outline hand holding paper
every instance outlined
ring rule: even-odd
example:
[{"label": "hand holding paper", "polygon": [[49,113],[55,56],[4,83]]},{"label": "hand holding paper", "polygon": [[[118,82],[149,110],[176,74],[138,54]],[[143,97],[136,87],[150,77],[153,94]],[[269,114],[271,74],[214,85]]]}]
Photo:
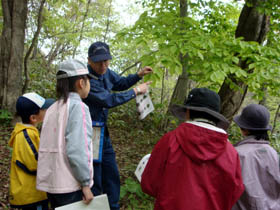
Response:
[{"label": "hand holding paper", "polygon": [[89,186],[86,186],[82,187],[83,196],[83,200],[85,204],[89,204],[94,198],[94,196],[92,192],[91,191],[90,187]]},{"label": "hand holding paper", "polygon": [[139,118],[141,120],[143,119],[150,113],[154,110],[154,107],[150,97],[148,91],[144,94],[138,95],[136,97],[136,103],[137,109],[140,115]]},{"label": "hand holding paper", "polygon": [[151,83],[151,81],[150,81],[143,83],[139,85],[135,88],[134,87],[134,91],[136,95],[145,94],[148,90],[149,86]]},{"label": "hand holding paper", "polygon": [[87,205],[82,201],[80,201],[70,204],[56,208],[54,209],[57,210],[110,210],[108,199],[107,195],[106,194],[102,194],[104,195],[97,196]]}]

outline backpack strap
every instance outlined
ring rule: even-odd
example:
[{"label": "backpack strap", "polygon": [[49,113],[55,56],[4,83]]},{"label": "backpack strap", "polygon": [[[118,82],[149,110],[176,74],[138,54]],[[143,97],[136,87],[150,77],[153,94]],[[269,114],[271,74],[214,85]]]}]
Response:
[{"label": "backpack strap", "polygon": [[34,171],[29,170],[23,163],[18,160],[16,160],[16,165],[20,168],[26,173],[31,175],[35,175],[36,177],[37,171],[36,170]]},{"label": "backpack strap", "polygon": [[[31,140],[31,139],[28,134],[26,129],[23,130],[24,136],[29,145],[31,149],[34,154],[36,160],[38,160],[38,153],[32,141]],[[28,167],[18,160],[16,160],[16,165],[20,168],[26,173],[32,175],[36,175],[37,173],[36,169],[35,171],[30,171],[28,168]]]},{"label": "backpack strap", "polygon": [[24,136],[25,138],[34,154],[36,160],[38,160],[38,153],[35,147],[28,134],[26,130],[26,129],[23,130]]}]

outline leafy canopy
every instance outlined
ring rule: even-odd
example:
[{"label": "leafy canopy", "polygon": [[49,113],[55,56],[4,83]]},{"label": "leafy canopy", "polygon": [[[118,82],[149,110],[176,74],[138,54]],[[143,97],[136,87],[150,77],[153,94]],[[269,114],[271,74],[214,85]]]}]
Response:
[{"label": "leafy canopy", "polygon": [[[148,9],[141,15],[139,19],[132,28],[127,28],[118,34],[118,39],[126,42],[135,49],[139,49],[138,55],[143,65],[149,65],[153,66],[155,70],[155,74],[151,75],[149,79],[155,82],[160,81],[161,70],[166,67],[171,75],[179,75],[182,70],[182,64],[180,60],[180,54],[186,55],[187,63],[187,69],[189,77],[201,85],[218,89],[225,79],[230,83],[230,87],[238,89],[234,82],[227,78],[230,75],[234,75],[234,77],[246,83],[251,91],[255,93],[257,98],[261,98],[263,93],[259,88],[263,86],[267,86],[270,93],[275,95],[279,93],[279,84],[278,80],[280,59],[279,42],[278,38],[273,38],[273,44],[262,46],[255,42],[246,42],[239,38],[235,38],[235,31],[240,13],[241,7],[235,3],[225,3],[222,1],[210,1],[206,2],[200,1],[188,1],[188,13],[187,17],[180,17],[180,8],[179,1],[173,0],[158,0],[154,1],[144,1],[143,3]],[[270,10],[272,15],[271,20],[273,24],[279,24],[279,7],[266,5],[259,10],[262,11]],[[238,66],[240,59],[245,61],[249,64],[249,69],[243,69]],[[273,29],[272,36],[280,32]]]}]

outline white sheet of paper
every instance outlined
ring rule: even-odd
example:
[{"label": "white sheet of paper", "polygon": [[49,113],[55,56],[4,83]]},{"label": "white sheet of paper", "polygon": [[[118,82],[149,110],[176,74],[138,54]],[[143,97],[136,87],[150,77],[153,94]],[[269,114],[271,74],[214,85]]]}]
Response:
[{"label": "white sheet of paper", "polygon": [[139,182],[141,182],[141,178],[144,170],[147,164],[150,157],[150,154],[148,154],[144,156],[140,161],[136,169],[135,174]]},{"label": "white sheet of paper", "polygon": [[54,209],[57,210],[110,210],[110,209],[107,196],[106,194],[102,194],[104,195],[96,196],[95,196],[93,200],[87,205],[82,202],[84,201],[80,201],[70,204],[56,208]]},{"label": "white sheet of paper", "polygon": [[140,114],[139,119],[141,120],[143,119],[150,113],[154,110],[154,107],[151,99],[148,92],[144,93],[146,94],[137,95],[136,98],[136,103],[137,109]]},{"label": "white sheet of paper", "polygon": [[93,127],[92,143],[93,149],[92,148],[93,155],[93,159],[95,160],[97,159],[98,161],[99,157],[100,143],[101,127]]}]

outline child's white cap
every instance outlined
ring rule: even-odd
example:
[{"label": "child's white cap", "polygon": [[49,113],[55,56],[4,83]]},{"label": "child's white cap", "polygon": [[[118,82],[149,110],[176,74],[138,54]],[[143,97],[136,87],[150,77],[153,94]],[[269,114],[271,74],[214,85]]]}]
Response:
[{"label": "child's white cap", "polygon": [[55,100],[50,98],[48,99],[46,99],[42,97],[36,93],[32,92],[24,94],[21,97],[28,99],[37,105],[39,109],[46,109],[51,105],[53,104]]},{"label": "child's white cap", "polygon": [[57,75],[56,78],[59,79],[67,78],[77,76],[83,75],[87,75],[91,77],[87,68],[85,64],[84,65],[81,61],[74,59],[70,59],[65,61],[64,61],[61,63],[59,65],[58,71],[61,71],[65,73],[63,74]]},{"label": "child's white cap", "polygon": [[36,93],[32,92],[28,93],[27,93],[21,96],[17,99],[16,106],[17,114],[22,117],[25,118],[29,118],[30,115],[38,113],[39,110],[42,109],[46,109],[50,107],[55,101],[56,100],[49,98],[50,99],[46,99],[42,97]]}]

